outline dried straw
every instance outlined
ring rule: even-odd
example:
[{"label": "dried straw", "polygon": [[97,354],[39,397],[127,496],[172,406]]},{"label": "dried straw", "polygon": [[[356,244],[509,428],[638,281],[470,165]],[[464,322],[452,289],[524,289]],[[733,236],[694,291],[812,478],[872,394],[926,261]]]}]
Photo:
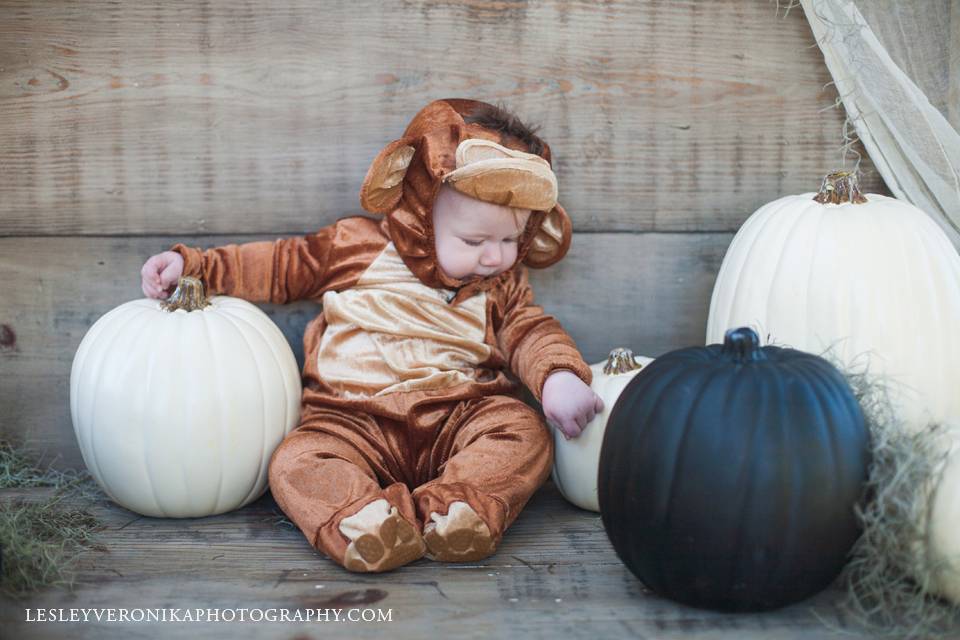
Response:
[{"label": "dried straw", "polygon": [[841,607],[877,638],[955,638],[960,636],[960,607],[932,594],[933,577],[945,567],[927,553],[928,521],[933,493],[941,477],[949,452],[943,445],[946,426],[934,423],[921,430],[908,430],[895,413],[886,381],[881,377],[870,373],[866,366],[854,368],[838,366],[845,374],[863,410],[871,435],[872,460],[864,495],[855,511],[864,531],[851,552],[851,558],[840,579],[847,589],[847,596]]}]

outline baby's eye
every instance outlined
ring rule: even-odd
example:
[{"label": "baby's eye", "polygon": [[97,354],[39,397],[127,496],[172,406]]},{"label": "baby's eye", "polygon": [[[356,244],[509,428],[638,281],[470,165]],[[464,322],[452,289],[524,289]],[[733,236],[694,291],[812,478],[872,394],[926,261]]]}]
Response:
[{"label": "baby's eye", "polygon": [[517,242],[518,239],[516,238],[506,238],[505,241],[508,242]]},{"label": "baby's eye", "polygon": [[480,246],[482,243],[482,241],[474,241],[466,239],[462,239],[464,243],[465,243],[470,246]]}]

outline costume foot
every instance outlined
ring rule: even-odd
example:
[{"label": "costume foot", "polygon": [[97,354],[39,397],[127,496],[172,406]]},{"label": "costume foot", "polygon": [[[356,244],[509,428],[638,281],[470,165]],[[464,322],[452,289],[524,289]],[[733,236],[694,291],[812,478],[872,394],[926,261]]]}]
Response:
[{"label": "costume foot", "polygon": [[390,570],[421,558],[426,550],[422,537],[415,527],[401,517],[397,509],[386,500],[381,498],[368,504],[353,515],[343,519],[338,528],[351,541],[346,550],[344,566],[351,571],[362,572],[381,572]]},{"label": "costume foot", "polygon": [[431,521],[426,524],[423,537],[427,547],[426,556],[431,559],[446,562],[460,562],[473,561],[488,557],[495,551],[496,545],[486,524],[466,502],[456,501],[449,505],[447,515],[440,515],[435,512],[430,513]]}]

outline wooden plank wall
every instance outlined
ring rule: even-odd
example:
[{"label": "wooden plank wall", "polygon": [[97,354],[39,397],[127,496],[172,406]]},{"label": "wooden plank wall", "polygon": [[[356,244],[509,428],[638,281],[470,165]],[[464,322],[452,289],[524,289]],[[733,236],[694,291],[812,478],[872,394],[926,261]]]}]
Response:
[{"label": "wooden plank wall", "polygon": [[[608,2],[549,0],[343,0],[339,1],[127,0],[0,0],[0,431],[59,457],[58,466],[82,466],[70,423],[68,399],[70,365],[80,339],[100,314],[140,295],[138,270],[145,259],[179,241],[205,246],[309,232],[346,214],[361,213],[356,194],[369,162],[385,143],[399,136],[409,118],[430,99],[459,96],[504,102],[526,119],[542,124],[541,133],[554,149],[563,202],[575,221],[575,238],[567,259],[552,269],[531,274],[541,304],[563,321],[589,361],[599,360],[614,346],[626,345],[647,356],[703,340],[710,291],[728,242],[742,221],[760,205],[781,195],[815,190],[824,171],[840,165],[843,111],[830,108],[837,96],[800,8],[785,13],[767,0]],[[302,303],[266,309],[285,332],[302,361],[301,332],[318,307]],[[864,182],[868,191],[888,192],[866,158]]]}]

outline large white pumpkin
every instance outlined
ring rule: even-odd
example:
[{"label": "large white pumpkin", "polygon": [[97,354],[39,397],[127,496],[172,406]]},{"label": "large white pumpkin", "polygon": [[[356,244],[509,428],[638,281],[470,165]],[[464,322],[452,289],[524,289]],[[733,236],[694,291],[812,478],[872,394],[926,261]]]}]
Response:
[{"label": "large white pumpkin", "polygon": [[598,477],[599,457],[607,422],[617,400],[627,384],[652,358],[633,355],[630,350],[619,348],[611,351],[607,360],[591,365],[593,380],[591,387],[603,400],[604,410],[593,417],[578,437],[567,440],[559,430],[554,429],[555,454],[552,478],[561,493],[569,502],[583,509],[599,512],[598,489],[597,485]]},{"label": "large white pumpkin", "polygon": [[830,348],[843,366],[869,365],[869,370],[890,382],[896,411],[914,429],[932,421],[960,425],[960,257],[944,233],[927,215],[909,203],[876,194],[859,195],[854,175],[839,173],[828,175],[820,192],[785,197],[761,207],[740,227],[725,256],[712,295],[706,336],[707,344],[721,342],[727,328],[753,326],[764,341],[821,354]]},{"label": "large white pumpkin", "polygon": [[70,402],[74,429],[86,466],[110,498],[132,511],[155,517],[200,517],[232,511],[261,496],[266,491],[268,463],[276,446],[298,422],[301,385],[297,362],[283,334],[261,310],[242,299],[220,296],[205,300],[198,280],[184,278],[171,298],[180,308],[173,310],[161,300],[140,299],[121,305],[99,318],[83,338],[74,359],[71,374]]}]

